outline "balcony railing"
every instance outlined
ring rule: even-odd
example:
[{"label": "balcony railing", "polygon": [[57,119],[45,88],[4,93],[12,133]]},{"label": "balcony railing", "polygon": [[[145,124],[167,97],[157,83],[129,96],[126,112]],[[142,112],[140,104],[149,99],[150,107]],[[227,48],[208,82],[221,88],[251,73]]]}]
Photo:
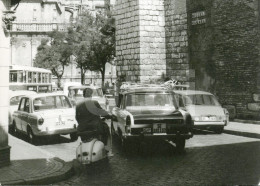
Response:
[{"label": "balcony railing", "polygon": [[69,25],[70,24],[62,23],[29,23],[13,22],[11,26],[10,32],[50,32],[54,30],[62,31],[66,31]]}]

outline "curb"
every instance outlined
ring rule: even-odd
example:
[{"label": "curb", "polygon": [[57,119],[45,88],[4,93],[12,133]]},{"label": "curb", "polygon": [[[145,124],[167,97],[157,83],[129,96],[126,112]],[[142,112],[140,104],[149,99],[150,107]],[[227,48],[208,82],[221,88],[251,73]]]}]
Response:
[{"label": "curb", "polygon": [[239,131],[230,130],[224,129],[224,131],[222,132],[229,134],[240,136],[248,137],[252,138],[256,138],[260,139],[260,134],[256,133],[245,132]]},{"label": "curb", "polygon": [[250,124],[259,124],[260,126],[260,121],[250,120],[245,120],[237,119],[232,120],[235,122],[245,123]]},{"label": "curb", "polygon": [[59,170],[54,173],[41,176],[36,176],[36,177],[19,180],[8,181],[0,183],[3,185],[43,185],[52,184],[57,182],[62,181],[69,178],[69,177],[73,176],[74,172],[72,162],[67,163],[64,161],[56,157],[52,160],[63,164],[63,167]]}]

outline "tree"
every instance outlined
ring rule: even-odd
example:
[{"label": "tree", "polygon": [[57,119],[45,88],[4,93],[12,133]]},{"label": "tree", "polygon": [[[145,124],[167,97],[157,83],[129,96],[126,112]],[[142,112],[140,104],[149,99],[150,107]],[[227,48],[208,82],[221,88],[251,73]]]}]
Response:
[{"label": "tree", "polygon": [[94,16],[91,12],[85,11],[79,17],[73,27],[69,32],[69,42],[74,43],[74,52],[75,60],[77,63],[77,67],[81,69],[81,81],[84,82],[85,80],[85,72],[88,70],[100,72],[102,76],[102,87],[104,86],[105,70],[105,66],[107,62],[111,62],[114,58],[115,52],[115,34],[114,19],[110,18],[102,13],[98,13]]},{"label": "tree", "polygon": [[72,54],[72,46],[68,44],[66,40],[67,35],[68,34],[64,32],[54,31],[49,34],[50,39],[46,39],[42,40],[41,44],[37,49],[38,52],[34,61],[34,66],[51,70],[52,74],[57,77],[58,81],[58,86],[60,89],[61,83],[61,79],[64,73],[65,66],[68,66],[70,62],[70,57]]}]

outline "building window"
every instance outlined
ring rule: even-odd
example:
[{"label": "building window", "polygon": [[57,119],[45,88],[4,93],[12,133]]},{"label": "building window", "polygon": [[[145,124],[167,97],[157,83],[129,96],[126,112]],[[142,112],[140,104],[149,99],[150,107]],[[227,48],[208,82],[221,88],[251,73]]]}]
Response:
[{"label": "building window", "polygon": [[37,9],[35,7],[33,10],[33,21],[37,21],[37,17],[36,12],[37,14]]}]

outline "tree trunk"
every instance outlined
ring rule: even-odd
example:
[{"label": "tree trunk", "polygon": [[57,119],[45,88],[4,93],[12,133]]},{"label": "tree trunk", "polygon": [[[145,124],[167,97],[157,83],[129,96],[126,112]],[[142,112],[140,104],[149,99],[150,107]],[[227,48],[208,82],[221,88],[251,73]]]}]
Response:
[{"label": "tree trunk", "polygon": [[61,86],[61,76],[57,76],[57,86],[60,90]]},{"label": "tree trunk", "polygon": [[83,68],[81,68],[81,84],[84,85],[85,83],[85,72]]},{"label": "tree trunk", "polygon": [[104,88],[104,84],[105,76],[105,70],[103,70],[102,72],[101,70],[102,82],[102,88]]}]

